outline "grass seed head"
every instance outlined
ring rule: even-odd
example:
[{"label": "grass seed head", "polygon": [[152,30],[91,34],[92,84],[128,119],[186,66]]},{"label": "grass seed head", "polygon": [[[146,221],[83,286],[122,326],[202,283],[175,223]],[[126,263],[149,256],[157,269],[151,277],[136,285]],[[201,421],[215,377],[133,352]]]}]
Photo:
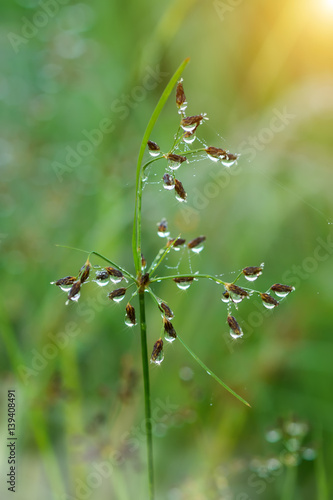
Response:
[{"label": "grass seed head", "polygon": [[179,198],[183,201],[185,201],[187,196],[187,195],[182,183],[177,179],[175,179],[174,182],[175,186],[175,190]]},{"label": "grass seed head", "polygon": [[108,297],[112,300],[119,298],[124,296],[126,292],[126,288],[124,287],[113,290],[109,293]]},{"label": "grass seed head", "polygon": [[190,249],[194,248],[200,245],[200,244],[206,240],[206,237],[204,236],[200,236],[190,241],[187,245]]},{"label": "grass seed head", "polygon": [[163,341],[161,338],[155,342],[151,356],[151,362],[156,364],[160,364],[163,360]]},{"label": "grass seed head", "polygon": [[129,321],[134,325],[136,324],[136,318],[135,309],[129,302],[126,307],[126,314]]},{"label": "grass seed head", "polygon": [[170,319],[172,319],[174,317],[174,313],[173,312],[170,308],[165,302],[161,302],[159,306],[161,311],[164,312],[165,316]]}]

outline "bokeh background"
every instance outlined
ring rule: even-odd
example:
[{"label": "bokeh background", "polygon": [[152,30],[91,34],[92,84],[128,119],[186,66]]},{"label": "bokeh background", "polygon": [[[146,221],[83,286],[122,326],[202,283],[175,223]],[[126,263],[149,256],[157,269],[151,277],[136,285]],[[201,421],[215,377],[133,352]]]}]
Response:
[{"label": "bokeh background", "polygon": [[[235,314],[245,333],[241,342],[231,341],[226,322],[226,305],[220,301],[222,289],[210,282],[195,282],[186,293],[166,281],[153,289],[175,310],[174,327],[202,360],[253,405],[249,410],[220,387],[177,342],[167,347],[161,367],[150,366],[158,500],[330,499],[332,494],[329,473],[332,467],[332,255],[333,3],[327,0],[238,1],[128,2],[85,2],[18,0],[2,4],[0,95],[2,112],[0,147],[1,185],[0,205],[1,299],[0,303],[1,429],[1,498],[7,498],[7,390],[16,389],[17,429],[17,500],[30,499],[93,500],[147,498],[146,460],[139,332],[124,325],[124,302],[118,305],[105,300],[106,289],[87,284],[78,304],[65,305],[66,295],[49,282],[76,273],[86,259],[83,253],[55,246],[59,244],[98,251],[132,271],[131,243],[136,157],[147,122],[169,78],[186,56],[192,58],[183,75],[189,114],[208,113],[209,119],[197,133],[204,143],[243,153],[234,171],[204,159],[182,166],[178,175],[189,194],[186,207],[161,187],[162,163],[151,172],[144,192],[143,221],[143,252],[149,262],[161,247],[155,224],[166,216],[173,237],[181,233],[187,240],[204,233],[208,240],[200,255],[176,254],[166,263],[182,271],[198,270],[231,279],[245,266],[265,264],[264,273],[254,285],[264,292],[275,281],[294,285],[297,289],[269,315],[256,298],[241,304]],[[168,151],[179,122],[173,94],[157,123],[152,138]],[[153,303],[148,305],[148,335],[151,348],[161,333],[160,316]],[[90,135],[103,124],[113,128],[106,133]]]}]

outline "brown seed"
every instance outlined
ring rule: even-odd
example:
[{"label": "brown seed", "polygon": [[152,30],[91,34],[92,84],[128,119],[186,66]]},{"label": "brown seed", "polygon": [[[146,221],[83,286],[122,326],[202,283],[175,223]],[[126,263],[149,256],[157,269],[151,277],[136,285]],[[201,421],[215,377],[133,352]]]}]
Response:
[{"label": "brown seed", "polygon": [[71,285],[76,281],[76,277],[71,276],[67,276],[67,277],[62,278],[56,281],[51,283],[52,284],[54,284],[58,286],[67,285]]},{"label": "brown seed", "polygon": [[88,259],[84,265],[80,270],[81,275],[80,276],[81,283],[83,283],[88,279],[91,267],[89,260]]},{"label": "brown seed", "polygon": [[141,290],[142,290],[147,287],[150,282],[150,280],[149,273],[144,273],[140,278],[140,286]]},{"label": "brown seed", "polygon": [[126,307],[126,314],[129,321],[134,325],[136,324],[136,319],[135,310],[133,306],[132,305],[128,303]]},{"label": "brown seed", "polygon": [[200,236],[192,240],[187,244],[188,248],[194,248],[196,247],[206,240],[206,237],[204,236]]},{"label": "brown seed", "polygon": [[123,278],[123,274],[120,270],[116,269],[113,267],[107,267],[105,268],[109,275],[112,276],[120,278]]},{"label": "brown seed", "polygon": [[295,290],[296,289],[292,286],[285,285],[281,284],[273,284],[270,289],[275,292],[278,293],[286,294],[291,292]]},{"label": "brown seed", "polygon": [[164,217],[159,224],[158,222],[158,231],[162,233],[165,233],[167,231],[168,227],[167,221]]},{"label": "brown seed", "polygon": [[144,256],[143,255],[142,253],[141,255],[141,268],[144,269],[145,269],[145,268],[147,264],[147,262]]},{"label": "brown seed", "polygon": [[182,182],[176,179],[174,180],[175,184],[175,190],[180,199],[185,201],[187,196],[187,195],[182,184]]},{"label": "brown seed", "polygon": [[227,159],[230,160],[236,160],[238,159],[238,155],[237,154],[233,154],[228,152],[226,154]]},{"label": "brown seed", "polygon": [[273,297],[270,294],[266,293],[260,293],[261,298],[264,303],[271,305],[275,307],[279,305],[279,302]]},{"label": "brown seed", "polygon": [[248,297],[249,295],[249,293],[244,289],[232,283],[226,283],[225,286],[226,290],[230,292],[241,297]]},{"label": "brown seed", "polygon": [[[187,128],[193,126],[193,127],[196,126],[200,125],[205,116],[201,114],[202,115],[196,115],[188,117],[184,117],[181,121],[181,126],[186,129]],[[191,130],[192,132],[194,131],[192,130]]]},{"label": "brown seed", "polygon": [[177,338],[177,335],[175,330],[172,324],[168,319],[164,318],[163,317],[164,330],[167,335],[173,339]]},{"label": "brown seed", "polygon": [[112,300],[116,299],[116,298],[124,296],[126,292],[126,288],[122,287],[123,288],[116,289],[109,293],[108,297]]},{"label": "brown seed", "polygon": [[252,276],[259,275],[261,274],[263,269],[260,267],[249,266],[249,267],[244,268],[242,271],[245,276]]},{"label": "brown seed", "polygon": [[68,298],[69,300],[73,300],[74,297],[80,292],[81,284],[81,280],[78,280],[74,282],[71,288],[68,293]]},{"label": "brown seed", "polygon": [[176,90],[176,103],[177,107],[181,109],[185,109],[187,103],[186,98],[183,87],[183,81],[182,79],[178,82]]},{"label": "brown seed", "polygon": [[165,302],[161,302],[160,305],[160,310],[164,312],[165,316],[170,319],[172,319],[174,316],[174,314],[170,308]]},{"label": "brown seed", "polygon": [[236,320],[233,316],[228,315],[227,320],[228,324],[231,329],[236,336],[241,336],[243,333],[241,328]]},{"label": "brown seed", "polygon": [[182,238],[178,238],[176,239],[172,239],[167,242],[167,247],[174,246],[172,247],[177,247],[183,245],[186,241],[186,240]]},{"label": "brown seed", "polygon": [[154,142],[149,140],[147,143],[148,147],[149,150],[152,151],[159,151],[160,149],[160,148],[157,143]]},{"label": "brown seed", "polygon": [[205,149],[205,150],[207,154],[213,157],[218,158],[225,158],[227,154],[226,151],[220,148],[217,148],[213,146],[211,146]]},{"label": "brown seed", "polygon": [[173,281],[176,283],[188,283],[192,282],[194,278],[192,277],[176,277],[178,278],[173,278]]},{"label": "brown seed", "polygon": [[107,269],[103,269],[99,271],[96,274],[95,279],[98,280],[103,280],[108,279],[109,275],[107,271],[105,270]]},{"label": "brown seed", "polygon": [[165,185],[166,186],[173,187],[175,183],[174,180],[173,176],[168,173],[165,173],[163,176],[163,181]]},{"label": "brown seed", "polygon": [[174,154],[170,153],[169,153],[164,157],[171,161],[177,163],[182,163],[188,160],[187,159],[185,156],[183,156]]},{"label": "brown seed", "polygon": [[163,359],[163,341],[161,338],[155,342],[151,356],[151,362],[159,364]]}]

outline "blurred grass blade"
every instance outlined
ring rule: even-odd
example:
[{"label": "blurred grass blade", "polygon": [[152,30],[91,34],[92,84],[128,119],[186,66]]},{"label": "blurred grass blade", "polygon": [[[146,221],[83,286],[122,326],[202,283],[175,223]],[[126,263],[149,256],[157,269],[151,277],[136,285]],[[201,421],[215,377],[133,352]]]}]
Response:
[{"label": "blurred grass blade", "polygon": [[317,498],[321,500],[329,500],[329,491],[327,475],[325,468],[324,461],[323,446],[323,442],[322,431],[318,432],[318,455],[315,461],[315,470],[317,490]]},{"label": "blurred grass blade", "polygon": [[193,353],[193,352],[185,343],[180,337],[178,333],[177,332],[177,337],[178,339],[183,345],[193,358],[198,362],[201,367],[219,383],[225,389],[240,401],[244,404],[249,407],[251,407],[251,405],[244,399],[240,396],[227,385],[216,375],[205,365],[197,355]]}]

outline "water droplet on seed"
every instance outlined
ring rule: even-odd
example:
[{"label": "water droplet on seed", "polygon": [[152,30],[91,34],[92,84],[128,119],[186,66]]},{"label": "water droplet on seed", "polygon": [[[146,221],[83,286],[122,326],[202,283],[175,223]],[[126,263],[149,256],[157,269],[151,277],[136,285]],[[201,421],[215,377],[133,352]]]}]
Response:
[{"label": "water droplet on seed", "polygon": [[114,297],[112,300],[115,302],[119,303],[125,298],[125,294],[117,297]]},{"label": "water droplet on seed", "polygon": [[195,134],[191,134],[193,135],[190,135],[186,137],[184,135],[183,140],[183,141],[188,144],[192,144],[195,140],[196,139],[196,135]]},{"label": "water droplet on seed", "polygon": [[62,285],[58,287],[62,290],[62,291],[67,292],[71,289],[72,285],[72,284],[70,285]]},{"label": "water droplet on seed", "polygon": [[191,251],[197,254],[198,254],[203,250],[204,246],[205,245],[201,245],[191,248]]},{"label": "water droplet on seed", "polygon": [[149,153],[151,157],[156,157],[160,155],[161,153],[161,151],[151,150],[149,150]]},{"label": "water droplet on seed", "polygon": [[170,343],[172,343],[175,339],[176,341],[176,337],[173,337],[169,335],[165,330],[164,332],[164,336],[165,340],[169,342]]},{"label": "water droplet on seed", "polygon": [[181,163],[182,162],[169,161],[168,166],[171,170],[176,170],[180,167]]},{"label": "water droplet on seed", "polygon": [[159,237],[163,238],[168,237],[170,236],[170,232],[168,231],[158,231],[157,233]]},{"label": "water droplet on seed", "polygon": [[152,363],[159,365],[163,362],[164,358],[164,353],[162,350],[161,353],[157,356],[155,360],[151,360],[151,364]]},{"label": "water droplet on seed", "polygon": [[177,287],[182,290],[186,290],[191,286],[191,282],[179,282],[181,283],[176,283]]},{"label": "water droplet on seed", "polygon": [[241,329],[239,334],[236,334],[231,328],[229,332],[230,334],[230,335],[233,339],[237,339],[242,337],[243,336],[243,332]]},{"label": "water droplet on seed", "polygon": [[181,126],[185,132],[193,132],[197,126],[197,124],[195,123],[193,124],[187,125],[181,124]]},{"label": "water droplet on seed", "polygon": [[227,160],[225,159],[221,161],[222,164],[227,167],[230,167],[236,163],[236,160]]},{"label": "water droplet on seed", "polygon": [[115,284],[120,283],[123,278],[124,277],[110,276],[110,281]]},{"label": "water droplet on seed", "polygon": [[277,296],[281,298],[285,298],[290,292],[289,291],[285,292],[279,291],[274,291],[274,292],[276,295]]},{"label": "water droplet on seed", "polygon": [[176,193],[175,198],[180,202],[186,202],[186,199],[182,198],[177,194]]},{"label": "water droplet on seed", "polygon": [[132,323],[130,320],[127,316],[126,314],[125,317],[125,323],[128,327],[132,327],[138,324],[136,323],[138,322]]},{"label": "water droplet on seed", "polygon": [[264,307],[270,310],[274,308],[275,307],[277,306],[274,304],[268,303],[263,301],[262,304],[263,302]]},{"label": "water droplet on seed", "polygon": [[107,279],[99,280],[93,280],[98,286],[103,287],[107,285],[108,285],[109,281],[109,278],[105,278]]},{"label": "water droplet on seed", "polygon": [[243,275],[246,277],[244,278],[251,282],[255,281],[262,273],[256,273],[258,274],[247,276],[249,275]]}]

